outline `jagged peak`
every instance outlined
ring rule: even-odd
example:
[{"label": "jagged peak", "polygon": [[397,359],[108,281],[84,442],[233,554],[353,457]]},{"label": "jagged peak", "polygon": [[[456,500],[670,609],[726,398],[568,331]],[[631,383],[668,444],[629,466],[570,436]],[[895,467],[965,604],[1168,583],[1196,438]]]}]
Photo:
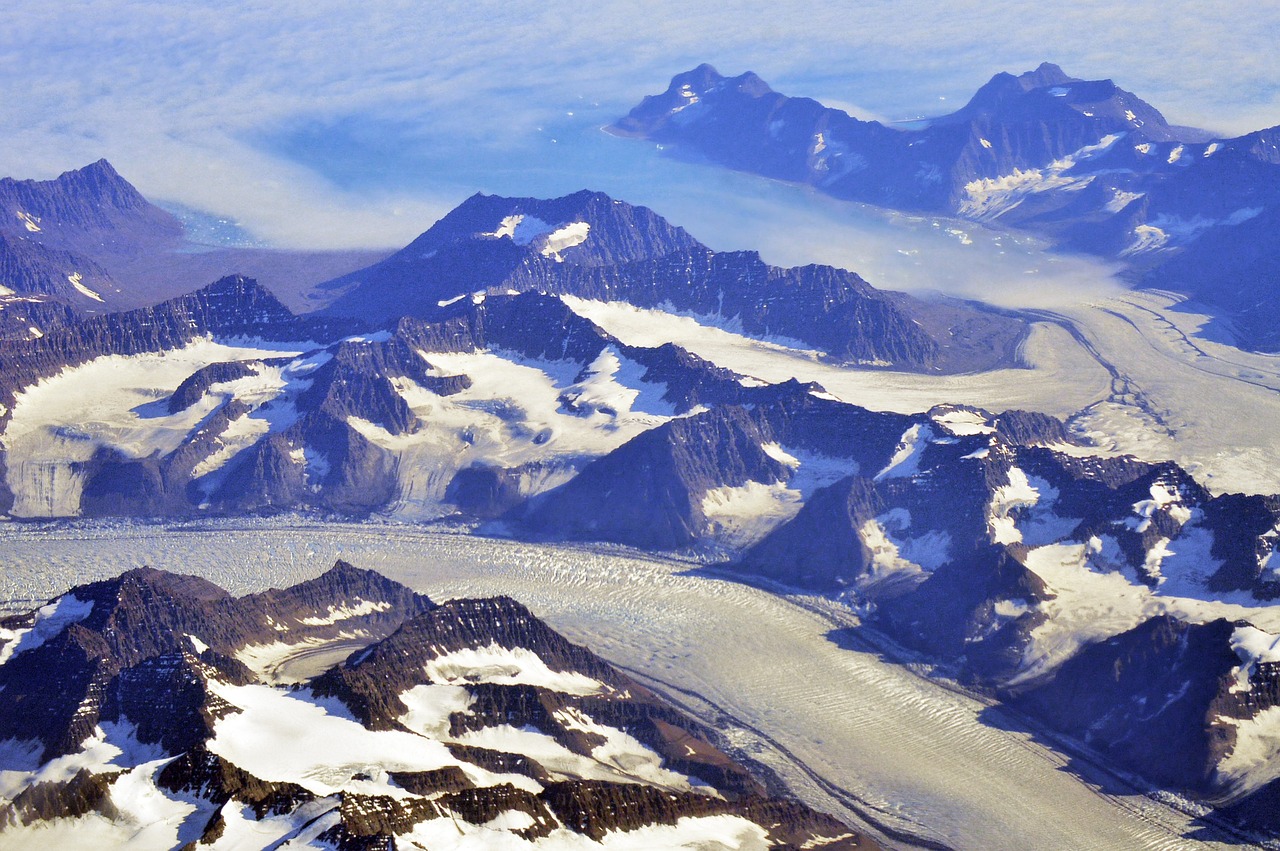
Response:
[{"label": "jagged peak", "polygon": [[725,80],[724,76],[719,73],[716,68],[708,63],[702,63],[691,70],[677,74],[672,77],[667,93],[675,93],[687,86],[692,90],[701,93]]},{"label": "jagged peak", "polygon": [[1064,85],[1081,81],[1080,78],[1073,77],[1065,73],[1061,67],[1056,64],[1044,61],[1036,69],[1022,73],[1016,78],[1026,90],[1048,86]]}]

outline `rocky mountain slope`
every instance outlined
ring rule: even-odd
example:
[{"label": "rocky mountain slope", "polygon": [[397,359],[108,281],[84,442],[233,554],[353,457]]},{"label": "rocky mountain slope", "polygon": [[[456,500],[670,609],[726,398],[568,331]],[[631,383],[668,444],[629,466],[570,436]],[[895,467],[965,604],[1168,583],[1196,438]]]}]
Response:
[{"label": "rocky mountain slope", "polygon": [[[145,569],[74,589],[38,610],[0,623],[0,843],[49,842],[96,848],[318,848],[345,849],[519,847],[698,847],[875,848],[875,842],[796,802],[769,796],[759,781],[712,743],[710,732],[584,648],[568,643],[512,599],[456,600],[439,605],[374,573],[339,563],[325,575],[289,588],[235,598],[204,580]],[[303,670],[333,651],[347,657],[312,678]]]},{"label": "rocky mountain slope", "polygon": [[191,291],[192,284],[235,274],[259,274],[279,295],[297,306],[299,291],[329,277],[373,261],[385,252],[302,252],[197,243],[179,218],[149,201],[106,161],[100,161],[45,181],[0,178],[0,339],[32,338],[66,324],[70,317],[147,306]]},{"label": "rocky mountain slope", "polygon": [[956,304],[921,301],[902,294],[876,290],[852,272],[819,265],[782,269],[765,265],[755,252],[713,252],[648,209],[632,206],[599,193],[583,192],[551,200],[476,195],[465,202],[404,249],[374,266],[321,285],[316,294],[323,300],[334,298],[323,313],[385,323],[405,314],[432,319],[463,298],[533,291],[692,313],[738,327],[751,336],[795,339],[840,361],[932,372],[980,371],[1009,361],[1026,327],[1019,321]]},{"label": "rocky mountain slope", "polygon": [[1137,283],[1188,292],[1238,319],[1240,338],[1249,345],[1273,350],[1277,343],[1275,316],[1278,247],[1268,224],[1280,208],[1280,166],[1277,162],[1274,128],[1231,139],[1169,124],[1155,108],[1108,80],[1080,80],[1047,63],[1024,74],[997,73],[963,108],[947,115],[901,126],[859,120],[807,98],[793,98],[773,91],[753,73],[725,78],[707,64],[674,77],[665,93],[648,97],[612,128],[617,133],[647,138],[736,169],[814,186],[833,196],[899,209],[958,216],[1044,234],[1067,250],[1088,252],[1123,261]]}]

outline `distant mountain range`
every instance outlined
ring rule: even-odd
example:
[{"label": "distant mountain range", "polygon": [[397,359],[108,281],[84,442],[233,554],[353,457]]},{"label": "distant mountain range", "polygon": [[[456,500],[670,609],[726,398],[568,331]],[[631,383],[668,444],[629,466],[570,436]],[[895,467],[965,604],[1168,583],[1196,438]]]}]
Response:
[{"label": "distant mountain range", "polygon": [[[718,561],[742,580],[825,594],[856,608],[867,628],[926,655],[967,685],[995,696],[1157,787],[1192,795],[1238,823],[1274,833],[1280,747],[1280,626],[1271,610],[1280,592],[1280,498],[1209,493],[1181,468],[1104,453],[1048,415],[941,405],[914,415],[870,410],[798,381],[772,383],[716,365],[674,345],[628,346],[586,317],[604,306],[618,316],[692,322],[755,346],[784,345],[836,363],[936,374],[1011,364],[1027,325],[1017,318],[875,290],[854,273],[822,266],[776,269],[749,252],[714,253],[652,212],[594,192],[546,200],[475,195],[400,252],[315,289],[314,312],[297,316],[263,285],[238,274],[142,308],[89,314],[64,291],[7,296],[0,313],[34,301],[66,308],[58,323],[0,340],[0,506],[11,518],[244,516],[280,513],[452,521],[484,533],[533,540],[606,542]],[[382,657],[413,658],[412,676],[451,650],[438,623],[420,640],[403,633],[418,618],[453,610],[384,589],[349,591],[361,574],[338,572],[347,604],[330,597],[319,612],[262,600],[236,602],[205,586],[146,573],[87,589],[2,628],[16,641],[42,642],[0,664],[0,721],[30,745],[30,773],[97,736],[92,719],[130,718],[136,741],[196,755],[175,763],[164,788],[223,807],[201,831],[234,830],[249,810],[226,810],[232,798],[290,831],[313,819],[344,836],[404,835],[445,812],[387,791],[382,774],[348,778],[371,796],[337,802],[285,771],[267,776],[211,747],[225,718],[254,717],[257,681],[243,670],[276,632],[329,640],[335,620],[371,616],[382,647],[310,682],[312,714],[339,701],[363,729],[382,731],[440,708],[395,697],[430,683],[405,680]],[[537,693],[476,690],[471,695],[487,729],[510,711],[580,757],[614,735],[596,728],[633,710],[581,705]],[[450,794],[450,813],[485,824],[515,806],[526,831],[570,811],[533,790],[493,803],[449,773],[386,782]],[[13,819],[84,815],[112,797],[100,765],[68,787],[31,785]],[[168,688],[182,714],[180,742],[132,711]],[[529,648],[551,668],[630,690],[585,656],[557,669],[541,645]],[[57,649],[75,683],[41,685],[31,671]],[[91,217],[25,201],[36,228],[60,219],[82,228]],[[167,599],[160,623],[131,603],[118,621],[93,620],[125,600]],[[102,164],[64,183],[95,193],[113,183]],[[517,759],[470,752],[486,771],[536,771]],[[636,812],[690,813],[681,789],[672,807],[646,796]],[[711,756],[732,778],[675,769],[723,790],[744,779]],[[1119,113],[1161,127],[1139,104],[1113,93]],[[3,721],[8,700],[41,709]],[[496,604],[504,621],[526,622],[519,610]],[[613,815],[632,799],[606,790]],[[449,721],[452,736],[464,737],[472,721]],[[217,623],[195,619],[195,609],[219,611]]]},{"label": "distant mountain range", "polygon": [[299,307],[301,291],[328,277],[374,261],[382,252],[334,252],[290,251],[198,244],[189,240],[181,220],[147,200],[104,159],[47,181],[0,179],[0,338],[31,338],[66,323],[72,317],[146,306],[188,293],[201,284],[231,272],[259,275],[279,296]]},{"label": "distant mountain range", "polygon": [[612,127],[616,133],[650,139],[735,169],[813,186],[833,196],[903,210],[958,216],[1044,234],[1063,248],[1122,260],[1135,283],[1187,292],[1226,313],[1244,345],[1270,350],[1280,348],[1280,243],[1275,236],[1280,201],[1280,129],[1273,128],[1233,138],[1218,138],[1206,131],[1170,125],[1155,108],[1108,80],[1082,81],[1047,63],[1023,75],[996,74],[964,107],[948,115],[899,126],[859,120],[808,98],[792,98],[774,91],[753,73],[725,78],[707,64],[674,77],[665,93],[648,97]]},{"label": "distant mountain range", "polygon": [[202,579],[143,569],[72,589],[36,611],[0,620],[0,764],[6,779],[0,798],[0,834],[6,843],[108,848],[143,847],[275,848],[292,841],[313,849],[472,848],[543,839],[548,847],[609,847],[605,836],[640,847],[693,848],[717,841],[771,848],[873,849],[880,846],[834,819],[790,800],[770,796],[759,779],[714,745],[715,734],[585,648],[569,643],[510,598],[462,599],[438,604],[374,573],[340,562],[323,576],[291,587],[236,598]]},{"label": "distant mountain range", "polygon": [[646,208],[587,191],[552,200],[475,195],[402,250],[371,267],[320,285],[318,298],[340,293],[321,313],[385,323],[402,315],[436,318],[461,299],[532,291],[692,313],[719,323],[735,322],[750,336],[795,339],[840,361],[918,371],[964,372],[984,370],[1009,361],[1026,328],[1023,322],[958,304],[922,301],[903,294],[876,290],[854,273],[822,265],[783,269],[766,265],[755,252],[714,252]]}]

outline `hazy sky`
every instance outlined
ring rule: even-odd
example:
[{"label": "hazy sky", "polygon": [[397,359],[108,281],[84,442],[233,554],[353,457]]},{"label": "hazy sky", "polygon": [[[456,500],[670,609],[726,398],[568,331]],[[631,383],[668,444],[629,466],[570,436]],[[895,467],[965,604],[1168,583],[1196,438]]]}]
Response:
[{"label": "hazy sky", "polygon": [[0,174],[45,178],[104,156],[150,197],[177,201],[231,217],[264,239],[287,245],[400,245],[472,190],[537,193],[588,186],[617,190],[675,180],[696,181],[687,168],[671,178],[654,159],[630,154],[629,180],[611,174],[611,148],[590,129],[616,117],[646,94],[664,89],[671,75],[707,60],[729,75],[753,69],[782,92],[813,97],[871,116],[901,118],[953,110],[997,70],[1022,71],[1050,59],[1080,78],[1110,77],[1159,107],[1170,120],[1236,133],[1280,123],[1280,56],[1272,43],[1280,28],[1280,4],[1219,4],[1212,10],[1178,0],[1074,0],[1036,5],[1004,0],[861,0],[855,3],[736,2],[579,3],[566,0],[358,4],[308,0],[273,2],[158,2],[9,0],[0,39]]}]

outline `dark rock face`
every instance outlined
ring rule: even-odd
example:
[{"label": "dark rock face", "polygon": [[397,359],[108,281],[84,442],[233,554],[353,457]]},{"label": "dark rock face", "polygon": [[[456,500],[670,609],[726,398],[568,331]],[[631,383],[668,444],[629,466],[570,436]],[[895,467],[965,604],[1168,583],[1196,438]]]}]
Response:
[{"label": "dark rock face", "polygon": [[837,591],[850,585],[871,569],[871,553],[856,532],[868,521],[883,513],[884,506],[871,480],[860,477],[849,477],[814,493],[793,521],[780,526],[744,554],[736,566],[743,571],[803,588],[826,591]]},{"label": "dark rock face", "polygon": [[[341,563],[322,576],[289,588],[235,598],[204,580],[144,569],[75,589],[57,604],[77,609],[58,631],[48,626],[49,609],[4,620],[4,629],[43,628],[43,643],[32,642],[0,660],[0,733],[51,740],[43,759],[76,751],[86,729],[110,722],[127,723],[139,742],[157,747],[170,759],[107,770],[85,768],[65,781],[28,783],[0,805],[0,829],[19,829],[49,819],[75,820],[91,813],[109,820],[121,817],[112,793],[121,776],[155,785],[155,792],[198,804],[183,831],[205,845],[224,837],[234,819],[276,819],[273,830],[290,823],[285,841],[311,829],[333,848],[394,849],[398,837],[426,821],[444,819],[462,834],[481,825],[531,841],[565,829],[591,840],[695,817],[730,814],[760,826],[770,847],[791,848],[813,840],[833,848],[879,848],[834,819],[791,801],[768,797],[750,773],[710,743],[712,733],[584,648],[567,642],[512,599],[456,600],[439,607],[388,579]],[[348,640],[354,628],[375,641],[282,702],[347,718],[326,696],[338,698],[367,729],[409,738],[401,695],[419,686],[438,687],[429,664],[453,653],[485,655],[503,647],[513,660],[537,660],[533,677],[546,683],[501,682],[525,662],[481,664],[458,675],[467,702],[449,716],[440,743],[460,762],[426,770],[360,771],[345,784],[331,775],[273,767],[265,778],[232,761],[235,746],[219,723],[254,709],[237,695],[270,691],[232,655],[247,646],[281,637],[312,649],[320,639]],[[621,762],[616,781],[580,777],[557,756],[550,769],[531,756],[461,744],[456,737],[503,726],[545,733],[597,773],[624,757],[594,757],[594,750],[617,736],[624,750],[644,749],[671,781],[649,780]],[[61,714],[49,695],[63,695],[75,713]],[[582,686],[564,692],[555,677]],[[72,648],[84,664],[68,665]],[[306,729],[288,732],[305,740]]]},{"label": "dark rock face", "polygon": [[252,808],[256,818],[261,819],[269,815],[282,815],[290,812],[300,804],[313,800],[315,796],[297,784],[269,782],[257,778],[207,750],[200,743],[192,746],[161,770],[157,778],[159,787],[173,792],[184,793],[208,800],[219,806],[233,799]]},{"label": "dark rock face", "polygon": [[740,488],[753,483],[768,485],[789,481],[794,471],[770,450],[775,444],[837,459],[853,469],[883,466],[909,417],[877,413],[812,395],[815,388],[789,383],[744,391],[741,405],[726,404],[703,413],[677,419],[642,434],[607,455],[587,465],[576,478],[530,502],[527,510],[514,509],[507,518],[526,534],[538,537],[609,541],[647,548],[676,549],[688,546],[707,536],[708,525],[702,499],[715,488]]},{"label": "dark rock face", "polygon": [[37,229],[30,233],[50,234],[46,238],[71,239],[70,235],[79,231],[109,231],[119,228],[122,223],[145,219],[174,232],[181,229],[177,221],[152,205],[104,159],[80,169],[69,171],[50,181],[0,179],[0,209],[8,227],[10,222],[31,222]]},{"label": "dark rock face", "polygon": [[607,456],[586,466],[578,476],[536,503],[522,523],[537,534],[573,539],[610,540],[646,548],[675,549],[691,544],[700,534],[705,521],[700,499],[716,486],[739,487],[753,481],[767,484],[786,480],[789,471],[761,448],[770,440],[748,412],[739,408],[719,408],[707,413],[673,421],[644,433]]},{"label": "dark rock face", "polygon": [[80,817],[92,812],[109,819],[117,817],[119,813],[109,799],[109,788],[116,775],[107,773],[96,775],[86,769],[81,769],[70,780],[63,782],[52,781],[35,784],[24,789],[9,803],[0,808],[0,826],[19,824],[28,825],[48,820]]},{"label": "dark rock face", "polygon": [[[1270,351],[1280,346],[1274,321],[1280,252],[1274,236],[1280,209],[1280,172],[1273,128],[1230,139],[1168,124],[1155,108],[1108,80],[1082,81],[1048,63],[1021,75],[998,73],[963,108],[906,130],[856,119],[806,98],[791,98],[773,91],[753,73],[727,79],[706,64],[674,78],[664,94],[648,97],[612,128],[618,134],[648,138],[741,171],[814,186],[833,196],[899,209],[943,212],[1028,229],[1054,239],[1067,250],[1088,252],[1127,262],[1130,278],[1147,286],[1185,291],[1233,316],[1243,343]],[[996,181],[1017,176],[1016,191]]]},{"label": "dark rock face", "polygon": [[1160,783],[1185,788],[1206,789],[1224,748],[1218,742],[1228,731],[1217,724],[1216,704],[1227,696],[1232,671],[1241,661],[1227,646],[1233,626],[1222,620],[1196,626],[1162,615],[1105,642],[1087,648],[1064,664],[1052,682],[1016,698],[1014,703],[1106,752],[1121,764]]},{"label": "dark rock face", "polygon": [[[634,207],[596,193],[581,193],[550,201],[474,196],[405,249],[378,265],[324,285],[343,294],[325,312],[385,322],[406,313],[421,317],[446,315],[469,295],[535,291],[606,300],[624,300],[643,307],[674,305],[675,309],[739,319],[747,334],[785,336],[815,346],[842,360],[912,369],[963,371],[986,368],[1009,359],[1025,328],[1020,322],[956,306],[928,305],[901,294],[879,292],[853,273],[820,265],[783,270],[765,265],[754,252],[714,253],[645,208]],[[526,238],[514,223],[540,221],[549,228],[580,227],[581,241],[560,251],[545,242],[561,229]]]}]

